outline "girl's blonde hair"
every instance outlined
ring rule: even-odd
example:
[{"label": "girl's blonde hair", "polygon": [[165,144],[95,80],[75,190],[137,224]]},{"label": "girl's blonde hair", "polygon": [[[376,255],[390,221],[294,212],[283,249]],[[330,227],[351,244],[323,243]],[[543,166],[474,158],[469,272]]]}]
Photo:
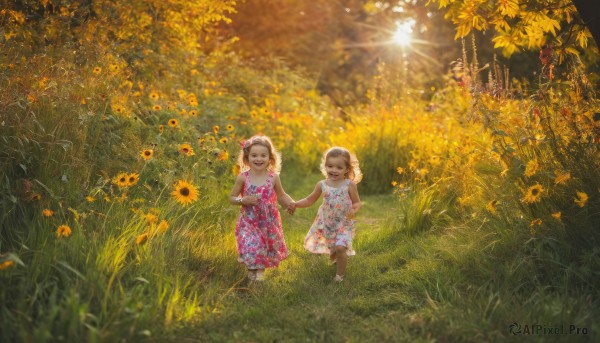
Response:
[{"label": "girl's blonde hair", "polygon": [[275,148],[269,137],[260,135],[256,135],[242,143],[242,148],[239,154],[238,159],[238,163],[241,172],[246,171],[250,169],[248,156],[250,152],[251,147],[255,145],[259,145],[263,146],[267,148],[269,152],[269,163],[268,170],[277,173],[279,173],[281,169],[281,155]]},{"label": "girl's blonde hair", "polygon": [[323,156],[320,169],[324,176],[327,177],[326,166],[327,159],[331,157],[337,157],[341,156],[344,158],[346,167],[348,170],[344,177],[349,179],[355,183],[359,183],[362,179],[362,174],[359,166],[359,162],[355,155],[351,154],[348,150],[342,147],[333,147],[328,149]]}]

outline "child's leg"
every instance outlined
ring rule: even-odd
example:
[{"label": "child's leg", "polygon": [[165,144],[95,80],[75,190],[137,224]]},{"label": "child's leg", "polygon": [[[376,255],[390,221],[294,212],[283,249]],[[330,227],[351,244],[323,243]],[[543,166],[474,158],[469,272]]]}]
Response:
[{"label": "child's leg", "polygon": [[257,269],[256,271],[256,275],[255,280],[258,281],[263,281],[264,279],[264,273],[265,269]]},{"label": "child's leg", "polygon": [[248,269],[248,279],[252,281],[255,281],[257,278],[257,270],[255,269]]},{"label": "child's leg", "polygon": [[336,255],[337,275],[342,276],[344,276],[348,258],[346,252],[347,248],[344,246],[336,246]]}]

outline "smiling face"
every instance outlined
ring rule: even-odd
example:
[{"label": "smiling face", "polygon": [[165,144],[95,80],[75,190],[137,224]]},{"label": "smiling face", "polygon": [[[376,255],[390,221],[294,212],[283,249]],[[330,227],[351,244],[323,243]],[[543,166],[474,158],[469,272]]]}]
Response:
[{"label": "smiling face", "polygon": [[327,174],[327,178],[333,181],[344,180],[349,170],[345,158],[342,156],[334,156],[336,157],[330,156],[332,157],[328,157],[325,163],[325,169]]},{"label": "smiling face", "polygon": [[265,146],[257,144],[251,146],[248,155],[248,161],[250,168],[256,171],[261,171],[267,169],[269,165],[270,161],[270,156],[269,149]]}]

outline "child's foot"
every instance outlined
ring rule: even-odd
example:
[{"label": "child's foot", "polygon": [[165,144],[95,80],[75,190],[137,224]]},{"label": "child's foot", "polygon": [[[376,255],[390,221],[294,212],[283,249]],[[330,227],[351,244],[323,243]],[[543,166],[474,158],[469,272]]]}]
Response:
[{"label": "child's foot", "polygon": [[343,275],[338,275],[336,274],[335,278],[334,276],[334,281],[337,282],[342,282],[344,277]]},{"label": "child's foot", "polygon": [[255,280],[258,281],[263,281],[264,279],[264,270],[258,270],[256,271]]},{"label": "child's foot", "polygon": [[255,270],[248,270],[248,274],[247,276],[250,281],[256,281],[257,279],[257,271]]}]

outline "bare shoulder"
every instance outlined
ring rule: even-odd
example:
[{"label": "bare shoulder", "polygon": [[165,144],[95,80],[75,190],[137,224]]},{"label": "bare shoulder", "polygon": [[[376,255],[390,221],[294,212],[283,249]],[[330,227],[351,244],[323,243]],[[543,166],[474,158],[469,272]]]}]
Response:
[{"label": "bare shoulder", "polygon": [[245,177],[243,173],[240,173],[236,178],[236,183],[242,183],[242,185],[245,181]]}]

